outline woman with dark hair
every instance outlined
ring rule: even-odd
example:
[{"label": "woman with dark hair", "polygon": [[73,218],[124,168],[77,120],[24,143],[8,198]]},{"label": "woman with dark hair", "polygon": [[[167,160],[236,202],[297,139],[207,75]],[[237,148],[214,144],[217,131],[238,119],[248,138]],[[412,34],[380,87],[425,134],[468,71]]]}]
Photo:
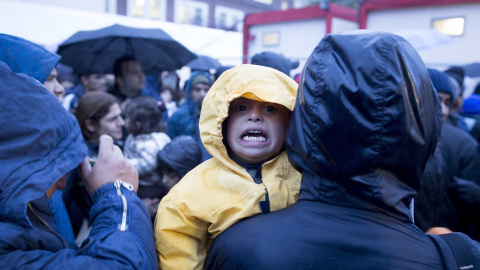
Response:
[{"label": "woman with dark hair", "polygon": [[[98,91],[86,93],[79,99],[76,114],[83,137],[88,148],[88,157],[94,161],[97,157],[99,146],[99,139],[101,135],[106,134],[113,138],[114,142],[119,142],[123,135],[123,127],[125,123],[121,115],[120,102],[116,97],[110,94]],[[67,208],[72,225],[76,238],[76,243],[80,244],[88,234],[90,226],[88,219],[91,207],[93,203],[82,183],[79,170],[75,169],[68,173],[66,186],[63,190],[63,199]]]},{"label": "woman with dark hair", "polygon": [[87,93],[80,98],[78,102],[77,113],[77,118],[84,138],[89,150],[89,157],[95,159],[98,151],[98,140],[102,134],[106,134],[113,138],[114,141],[118,141],[122,139],[123,133],[122,129],[125,123],[122,117],[122,111],[120,108],[120,101],[114,96],[107,93],[97,91],[95,92]]},{"label": "woman with dark hair", "polygon": [[79,99],[76,115],[84,138],[89,150],[89,157],[95,159],[98,151],[99,137],[103,134],[111,136],[115,142],[122,139],[123,133],[122,129],[125,124],[124,120],[121,115],[120,102],[116,97],[110,94],[98,91],[87,93]]}]

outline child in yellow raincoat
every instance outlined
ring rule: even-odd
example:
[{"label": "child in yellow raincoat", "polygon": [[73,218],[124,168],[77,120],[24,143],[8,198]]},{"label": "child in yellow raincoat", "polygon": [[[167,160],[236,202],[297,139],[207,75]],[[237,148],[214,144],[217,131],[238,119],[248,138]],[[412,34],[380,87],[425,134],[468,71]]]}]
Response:
[{"label": "child in yellow raincoat", "polygon": [[294,203],[298,199],[301,175],[289,162],[284,147],[287,126],[296,100],[297,83],[285,74],[269,67],[245,64],[224,72],[211,88],[203,101],[199,125],[202,142],[213,157],[201,164],[184,176],[162,200],[159,206],[155,222],[155,241],[160,269],[202,269],[208,248],[213,239],[232,225],[243,218],[284,208]]}]

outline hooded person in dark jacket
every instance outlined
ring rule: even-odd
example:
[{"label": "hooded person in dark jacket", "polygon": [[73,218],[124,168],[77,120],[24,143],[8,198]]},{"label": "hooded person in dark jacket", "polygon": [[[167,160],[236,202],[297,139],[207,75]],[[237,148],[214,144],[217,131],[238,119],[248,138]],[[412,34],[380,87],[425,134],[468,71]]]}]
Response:
[{"label": "hooded person in dark jacket", "polygon": [[202,154],[197,142],[193,137],[185,135],[181,135],[176,137],[169,143],[162,148],[157,154],[157,170],[162,176],[162,182],[145,189],[139,196],[145,204],[153,221],[156,215],[159,203],[165,194],[177,183],[178,183],[183,176],[202,162]]},{"label": "hooded person in dark jacket", "polygon": [[50,52],[38,45],[22,38],[5,34],[0,34],[0,61],[4,62],[14,73],[24,73],[34,78],[44,85],[47,90],[49,90],[61,103],[65,95],[65,90],[61,84],[57,80],[58,73],[56,67],[60,59],[59,55]]},{"label": "hooded person in dark jacket", "polygon": [[160,151],[158,152],[157,157],[158,167],[161,171],[163,175],[162,181],[168,192],[173,186],[191,170],[202,162],[202,154],[197,142],[191,136],[181,135],[176,137]]},{"label": "hooded person in dark jacket", "polygon": [[281,54],[277,53],[266,51],[254,55],[251,60],[251,64],[264,66],[273,68],[282,72],[288,76],[290,76],[291,70],[296,68],[300,65],[298,61],[292,61]]},{"label": "hooded person in dark jacket", "polygon": [[[38,81],[61,102],[65,94],[65,90],[62,85],[58,82],[56,66],[60,59],[59,55],[49,52],[44,48],[28,40],[15,36],[4,34],[0,34],[0,61],[4,62],[14,73],[23,73],[32,77]],[[71,223],[65,206],[62,200],[62,191],[56,191],[49,200],[50,206],[55,217],[55,220],[58,226],[58,230],[63,237],[73,242],[75,239]]]},{"label": "hooded person in dark jacket", "polygon": [[[0,124],[4,129],[0,134],[0,260],[2,269],[157,269],[152,227],[145,208],[134,192],[138,184],[138,175],[134,168],[123,157],[119,148],[114,146],[111,138],[107,136],[101,137],[99,156],[92,169],[86,160],[87,150],[75,117],[66,111],[58,101],[37,81],[26,75],[13,73],[8,66],[0,61],[0,115]],[[65,174],[80,165],[83,176],[83,182],[94,203],[90,215],[93,226],[88,238],[80,248],[64,239],[57,231],[55,221],[47,201],[56,189],[65,186]]]},{"label": "hooded person in dark jacket", "polygon": [[[292,162],[302,173],[300,197],[295,204],[282,210],[250,218],[236,224],[217,237],[210,248],[204,269],[444,269],[442,257],[435,243],[414,224],[412,200],[420,186],[421,175],[430,155],[435,148],[441,127],[441,110],[439,100],[430,80],[425,65],[413,47],[401,37],[388,33],[359,30],[326,36],[314,50],[303,70],[295,108],[292,114],[286,140],[287,153]],[[470,240],[470,247],[476,246],[475,255],[480,258],[480,245]]]}]

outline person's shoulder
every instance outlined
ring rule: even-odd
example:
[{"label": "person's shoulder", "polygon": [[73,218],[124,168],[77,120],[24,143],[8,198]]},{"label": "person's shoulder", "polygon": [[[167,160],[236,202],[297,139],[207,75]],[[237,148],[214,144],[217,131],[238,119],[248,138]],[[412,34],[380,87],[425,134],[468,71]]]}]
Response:
[{"label": "person's shoulder", "polygon": [[67,90],[66,91],[66,95],[70,94],[74,94],[77,97],[81,97],[85,92],[83,85],[80,83],[72,87]]},{"label": "person's shoulder", "polygon": [[150,134],[151,137],[155,142],[158,146],[158,148],[163,149],[163,147],[167,144],[171,142],[171,139],[166,133],[162,132],[154,132]]},{"label": "person's shoulder", "polygon": [[475,148],[478,144],[476,140],[467,132],[463,130],[448,123],[444,123],[443,127],[442,128],[442,141],[455,141],[463,145],[467,144],[470,148],[470,146],[475,146]]},{"label": "person's shoulder", "polygon": [[185,104],[181,106],[168,118],[168,121],[171,121],[181,119],[185,116],[188,115],[189,110],[187,104]]},{"label": "person's shoulder", "polygon": [[157,138],[161,138],[161,139],[170,141],[171,140],[169,136],[166,133],[162,132],[154,132],[150,134],[152,135],[150,136]]}]

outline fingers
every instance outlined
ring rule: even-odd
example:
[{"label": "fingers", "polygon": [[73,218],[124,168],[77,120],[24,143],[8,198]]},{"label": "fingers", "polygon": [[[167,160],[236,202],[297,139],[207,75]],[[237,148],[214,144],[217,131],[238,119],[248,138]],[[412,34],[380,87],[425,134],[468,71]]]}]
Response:
[{"label": "fingers", "polygon": [[104,134],[100,136],[99,141],[99,156],[104,155],[110,155],[113,151],[114,153],[114,148],[113,139],[109,136]]},{"label": "fingers", "polygon": [[119,156],[123,156],[123,154],[119,146],[115,145],[113,145],[113,154],[116,156],[121,155]]},{"label": "fingers", "polygon": [[80,171],[82,178],[82,180],[86,178],[90,175],[91,171],[91,166],[88,157],[84,159],[79,166]]}]

